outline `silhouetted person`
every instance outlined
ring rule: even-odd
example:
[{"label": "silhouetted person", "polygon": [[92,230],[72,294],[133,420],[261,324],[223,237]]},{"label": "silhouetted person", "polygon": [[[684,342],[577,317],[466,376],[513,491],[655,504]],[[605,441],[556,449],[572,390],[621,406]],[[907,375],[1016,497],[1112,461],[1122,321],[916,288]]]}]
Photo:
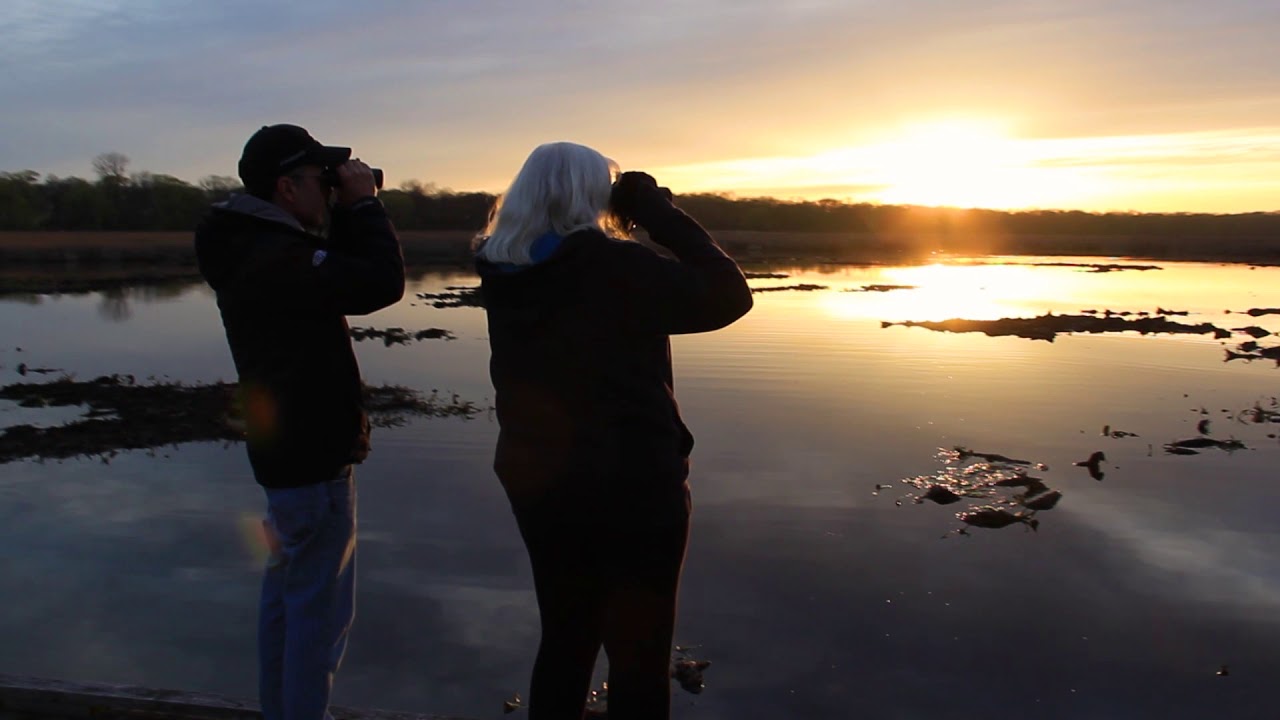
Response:
[{"label": "silhouetted person", "polygon": [[[239,400],[246,424],[249,461],[267,499],[266,533],[271,552],[263,582],[259,623],[260,702],[265,720],[321,720],[326,717],[333,678],[344,652],[354,613],[356,501],[353,467],[369,453],[369,426],[362,399],[363,388],[345,316],[367,314],[397,302],[404,292],[404,269],[399,241],[376,194],[373,172],[346,148],[323,146],[299,126],[279,125],[262,128],[245,144],[238,171],[247,191],[213,207],[195,233],[200,272],[214,290],[239,379]],[[328,223],[327,238],[316,233]]]},{"label": "silhouetted person", "polygon": [[[582,716],[596,657],[602,644],[609,659],[609,716],[615,720],[668,718],[670,701],[669,668],[679,582],[689,531],[688,457],[694,441],[682,421],[674,397],[669,334],[711,331],[729,325],[752,308],[752,295],[740,270],[699,224],[672,204],[670,194],[645,173],[625,172],[611,188],[616,165],[593,149],[570,143],[552,143],[536,148],[497,203],[477,251],[492,354],[490,368],[500,429],[495,464],[531,559],[542,631],[530,687],[530,720],[578,718]],[[632,220],[676,257],[670,260],[635,241],[616,238]]]}]

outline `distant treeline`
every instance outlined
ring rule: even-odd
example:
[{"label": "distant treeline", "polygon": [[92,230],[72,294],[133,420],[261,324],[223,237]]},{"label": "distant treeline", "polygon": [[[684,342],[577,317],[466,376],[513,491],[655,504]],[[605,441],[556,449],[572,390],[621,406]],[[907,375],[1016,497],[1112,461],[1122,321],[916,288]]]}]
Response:
[{"label": "distant treeline", "polygon": [[[843,233],[887,237],[982,238],[998,247],[1002,237],[1088,237],[1103,241],[1110,237],[1131,242],[1141,239],[1262,244],[1280,243],[1280,213],[1266,212],[1226,215],[1182,213],[1170,214],[1114,213],[1044,210],[1014,212],[851,203],[833,200],[788,201],[771,198],[741,198],[716,194],[679,195],[678,204],[710,229],[769,232]],[[93,160],[97,180],[42,175],[30,170],[0,173],[0,231],[178,231],[191,229],[210,204],[241,190],[239,180],[225,176],[207,176],[194,185],[173,176],[146,172],[128,173],[128,158],[118,153],[106,153]],[[481,230],[496,196],[479,192],[456,192],[412,181],[379,194],[397,227],[403,230]]]}]

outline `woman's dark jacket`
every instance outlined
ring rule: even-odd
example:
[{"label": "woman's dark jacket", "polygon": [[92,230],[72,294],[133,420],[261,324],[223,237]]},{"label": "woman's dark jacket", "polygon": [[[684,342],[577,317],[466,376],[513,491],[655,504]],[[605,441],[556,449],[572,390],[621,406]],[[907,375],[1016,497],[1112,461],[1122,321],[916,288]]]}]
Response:
[{"label": "woman's dark jacket", "polygon": [[275,205],[245,194],[213,207],[196,230],[195,243],[200,272],[214,290],[239,380],[239,397],[246,424],[249,457],[257,481],[265,487],[295,487],[330,480],[343,466],[363,460],[369,451],[369,426],[363,403],[363,388],[345,316],[368,314],[397,302],[404,293],[404,266],[398,238],[380,202],[372,197],[333,211],[328,240],[304,231],[296,220]]},{"label": "woman's dark jacket", "polygon": [[752,296],[741,271],[695,220],[671,205],[646,227],[651,241],[667,248],[678,260],[667,259],[636,241],[614,240],[593,229],[567,235],[551,257],[530,266],[507,266],[478,261],[492,353],[490,367],[500,431],[494,466],[518,514],[543,510],[612,522],[643,521],[685,507],[687,462],[694,440],[682,421],[674,395],[669,334],[707,332],[731,324],[752,307]]}]

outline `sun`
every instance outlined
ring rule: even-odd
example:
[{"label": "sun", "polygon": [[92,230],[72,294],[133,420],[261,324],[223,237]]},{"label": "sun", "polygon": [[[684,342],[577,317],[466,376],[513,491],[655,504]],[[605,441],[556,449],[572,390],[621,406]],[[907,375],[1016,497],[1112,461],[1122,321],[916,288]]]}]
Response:
[{"label": "sun", "polygon": [[884,189],[875,198],[882,203],[1011,209],[1033,207],[1050,199],[1057,199],[1072,193],[1073,179],[1070,173],[1037,167],[1028,143],[1009,136],[1008,123],[992,120],[953,119],[928,122],[907,127],[885,141],[868,147],[869,159]]}]

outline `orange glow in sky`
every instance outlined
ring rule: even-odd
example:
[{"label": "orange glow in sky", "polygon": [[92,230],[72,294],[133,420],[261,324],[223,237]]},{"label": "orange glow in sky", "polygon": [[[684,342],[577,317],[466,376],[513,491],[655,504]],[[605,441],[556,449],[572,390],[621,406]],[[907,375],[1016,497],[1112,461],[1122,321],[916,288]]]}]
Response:
[{"label": "orange glow in sky", "polygon": [[761,158],[658,168],[667,183],[683,192],[714,192],[734,187],[738,196],[765,195],[790,199],[833,198],[853,202],[1008,209],[1080,209],[1096,211],[1131,210],[1177,212],[1211,203],[1221,212],[1242,212],[1280,205],[1266,156],[1249,155],[1264,147],[1280,147],[1280,129],[1083,138],[1021,138],[1011,132],[1011,123],[995,119],[949,118],[903,126],[871,142],[798,156]]},{"label": "orange glow in sky", "polygon": [[[614,1],[515,3],[494,14],[481,3],[339,3],[292,23],[273,17],[247,30],[242,17],[193,0],[54,3],[23,0],[7,15],[0,63],[24,72],[0,74],[1,117],[0,170],[86,176],[97,153],[118,150],[132,159],[131,170],[169,174],[194,182],[207,175],[232,175],[246,136],[265,123],[303,124],[322,142],[347,146],[385,170],[389,188],[411,180],[459,191],[502,192],[534,146],[565,139],[594,147],[627,169],[648,171],[677,193],[720,192],[738,196],[1014,209],[1216,213],[1280,211],[1280,102],[1275,0],[1032,3],[1013,0],[871,3],[824,0],[793,2],[699,0],[651,5]],[[225,57],[238,57],[242,72],[224,73]]]}]

